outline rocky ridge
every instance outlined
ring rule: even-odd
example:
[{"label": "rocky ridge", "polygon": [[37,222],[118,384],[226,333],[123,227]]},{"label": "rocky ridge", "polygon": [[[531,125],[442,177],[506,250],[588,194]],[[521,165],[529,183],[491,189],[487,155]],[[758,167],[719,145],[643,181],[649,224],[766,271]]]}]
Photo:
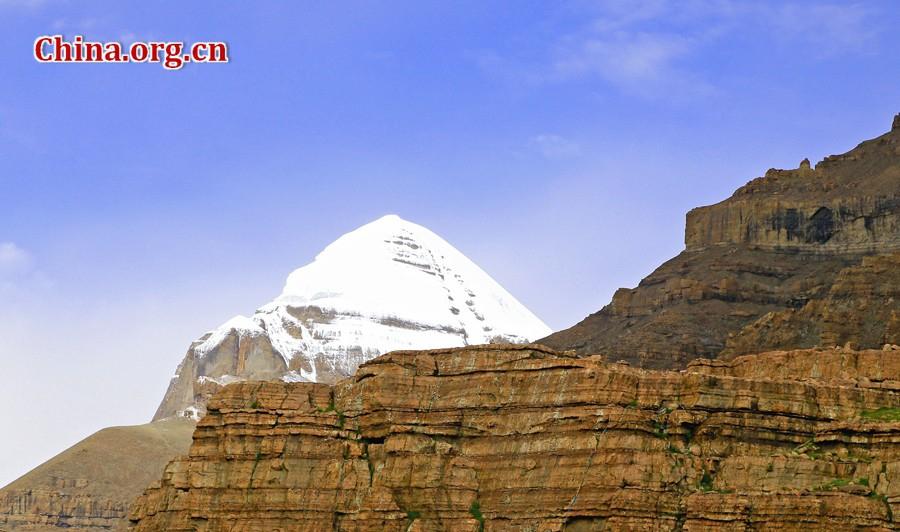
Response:
[{"label": "rocky ridge", "polygon": [[900,498],[900,350],[858,351],[839,349],[790,351],[739,357],[731,361],[697,360],[681,372],[645,370],[595,357],[583,358],[535,345],[505,345],[388,354],[361,366],[356,375],[335,384],[248,382],[226,386],[210,400],[208,415],[199,422],[189,454],[170,463],[161,479],[133,504],[130,518],[137,530],[490,530],[813,530],[896,530]]},{"label": "rocky ridge", "polygon": [[[890,132],[862,143],[843,155],[829,156],[813,167],[806,159],[794,170],[769,169],[764,176],[751,181],[722,203],[692,210],[687,216],[684,252],[659,267],[634,288],[617,290],[610,304],[569,329],[557,332],[539,341],[557,349],[574,349],[581,354],[602,353],[646,368],[682,368],[694,358],[715,358],[724,352],[730,355],[766,350],[764,346],[779,345],[776,339],[761,338],[757,321],[770,313],[780,313],[802,308],[810,301],[826,298],[844,269],[860,265],[866,256],[900,251],[900,114]],[[864,333],[878,323],[867,319],[856,331],[846,328],[842,341],[874,347]],[[752,331],[742,332],[748,326],[757,331],[753,342],[728,341],[730,337],[750,338]]]}]

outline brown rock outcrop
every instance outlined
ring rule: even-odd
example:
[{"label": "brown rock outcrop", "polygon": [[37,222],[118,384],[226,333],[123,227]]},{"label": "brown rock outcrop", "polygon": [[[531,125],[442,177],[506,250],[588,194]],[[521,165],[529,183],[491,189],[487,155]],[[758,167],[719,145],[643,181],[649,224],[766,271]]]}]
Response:
[{"label": "brown rock outcrop", "polygon": [[[738,190],[731,198],[715,205],[694,209],[686,216],[685,251],[658,268],[634,289],[619,289],[609,305],[570,328],[539,341],[556,349],[573,349],[582,354],[600,353],[647,368],[682,368],[694,358],[716,358],[726,347],[726,340],[765,315],[802,307],[810,300],[826,297],[841,270],[859,264],[865,256],[900,250],[900,128],[894,127],[890,132],[861,144],[846,154],[828,157],[813,168],[806,162],[794,170],[772,170]],[[876,325],[864,319],[860,330]],[[796,348],[809,344],[778,344]]]},{"label": "brown rock outcrop", "polygon": [[240,383],[227,386],[210,399],[208,415],[199,422],[189,456],[170,462],[162,479],[132,505],[131,519],[138,530],[485,530],[580,531],[589,530],[896,530],[900,498],[900,351],[813,350],[752,355],[729,361],[697,361],[681,372],[645,370],[533,346],[492,346],[388,354],[362,366],[356,376],[336,384]]},{"label": "brown rock outcrop", "polygon": [[153,480],[157,478],[167,462],[177,455],[187,453],[195,423],[185,419],[179,419],[134,426],[106,428],[88,437],[0,490],[0,531],[66,529],[76,531],[95,531],[127,528],[125,518],[128,504]]}]

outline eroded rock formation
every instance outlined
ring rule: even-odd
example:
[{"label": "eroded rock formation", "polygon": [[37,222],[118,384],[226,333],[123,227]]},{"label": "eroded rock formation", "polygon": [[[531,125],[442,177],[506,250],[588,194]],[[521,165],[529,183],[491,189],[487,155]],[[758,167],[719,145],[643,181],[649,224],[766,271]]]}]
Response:
[{"label": "eroded rock formation", "polygon": [[356,376],[332,385],[305,383],[240,383],[227,386],[210,399],[208,415],[198,424],[189,456],[170,462],[162,479],[133,504],[131,518],[138,530],[518,530],[894,530],[900,499],[900,351],[811,350],[750,355],[730,361],[696,361],[682,372],[646,370],[540,347],[508,345],[388,354],[362,366]]},{"label": "eroded rock formation", "polygon": [[[864,257],[900,250],[900,131],[895,120],[893,130],[842,155],[827,157],[813,168],[806,160],[795,170],[769,170],[764,177],[754,179],[722,203],[692,210],[687,216],[684,251],[649,275],[634,289],[618,289],[610,304],[572,327],[539,341],[557,349],[573,349],[582,354],[602,353],[646,368],[683,368],[691,359],[719,357],[729,338],[768,314],[802,308],[808,301],[827,297],[842,269],[860,264]],[[848,327],[845,341],[866,344],[865,330],[878,324],[862,319],[856,338]],[[754,353],[779,342],[763,339],[759,346],[746,345]],[[729,353],[733,354],[740,344],[730,344]]]}]

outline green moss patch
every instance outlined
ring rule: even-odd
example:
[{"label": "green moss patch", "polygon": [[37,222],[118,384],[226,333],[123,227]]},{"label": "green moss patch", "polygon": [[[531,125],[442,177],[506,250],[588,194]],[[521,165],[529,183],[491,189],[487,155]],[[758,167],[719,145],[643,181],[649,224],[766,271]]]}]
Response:
[{"label": "green moss patch", "polygon": [[863,411],[860,415],[861,418],[868,421],[881,422],[896,422],[900,421],[900,408],[881,407],[875,410],[871,410]]}]

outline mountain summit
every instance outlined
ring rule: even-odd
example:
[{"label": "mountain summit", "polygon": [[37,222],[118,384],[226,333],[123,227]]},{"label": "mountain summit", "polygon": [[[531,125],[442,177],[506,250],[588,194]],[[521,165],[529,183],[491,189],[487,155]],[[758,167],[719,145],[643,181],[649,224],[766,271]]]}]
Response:
[{"label": "mountain summit", "polygon": [[179,366],[154,419],[181,416],[198,417],[204,411],[206,399],[223,384],[247,379],[275,379],[331,383],[354,372],[359,364],[392,350],[454,347],[494,342],[523,343],[550,333],[549,328],[473,262],[429,229],[389,214],[340,237],[321,252],[313,262],[291,273],[281,294],[250,317],[237,316],[194,342]]}]

